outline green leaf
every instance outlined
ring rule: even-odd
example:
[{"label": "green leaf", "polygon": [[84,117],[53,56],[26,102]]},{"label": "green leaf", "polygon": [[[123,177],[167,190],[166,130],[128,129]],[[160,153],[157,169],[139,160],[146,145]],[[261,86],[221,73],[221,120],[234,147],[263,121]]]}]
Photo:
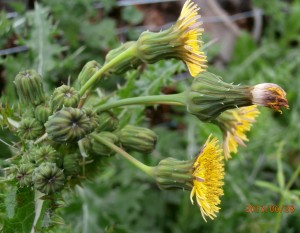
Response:
[{"label": "green leaf", "polygon": [[16,187],[9,187],[10,190],[5,200],[6,207],[7,219],[5,219],[3,228],[3,232],[8,233],[28,233],[31,231],[33,224],[35,213],[34,192],[29,188],[22,188],[18,189],[18,191]]},{"label": "green leaf", "polygon": [[28,13],[29,18],[29,22],[32,27],[30,38],[25,42],[32,50],[35,57],[34,61],[37,71],[42,75],[51,70],[55,68],[56,64],[55,60],[55,56],[59,55],[63,49],[56,43],[50,41],[54,28],[51,18],[49,18],[49,13],[47,8],[43,8],[35,1],[35,7],[33,12]]}]

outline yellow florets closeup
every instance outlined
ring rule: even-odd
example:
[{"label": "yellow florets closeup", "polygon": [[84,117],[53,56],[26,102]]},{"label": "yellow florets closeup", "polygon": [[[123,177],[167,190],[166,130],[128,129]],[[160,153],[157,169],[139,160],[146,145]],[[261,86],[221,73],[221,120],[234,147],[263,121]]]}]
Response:
[{"label": "yellow florets closeup", "polygon": [[203,30],[204,29],[200,27],[202,23],[197,21],[202,17],[197,13],[200,9],[196,4],[188,0],[184,5],[179,18],[175,24],[174,29],[182,32],[179,38],[182,42],[184,49],[180,52],[189,70],[190,74],[194,77],[206,69],[206,65],[203,64],[206,62],[206,58],[201,50],[202,43],[201,38]]},{"label": "yellow florets closeup", "polygon": [[246,135],[246,132],[250,131],[252,125],[255,121],[256,118],[260,113],[256,105],[251,105],[253,106],[243,107],[239,108],[225,111],[214,121],[220,128],[223,132],[223,145],[224,155],[226,159],[231,158],[230,153],[237,153],[238,144],[239,145],[245,146],[245,141],[249,141]]},{"label": "yellow florets closeup", "polygon": [[217,138],[210,139],[209,137],[200,153],[196,159],[193,166],[193,187],[190,196],[190,198],[193,205],[193,197],[196,196],[196,200],[201,212],[203,218],[206,222],[206,216],[212,219],[216,218],[216,213],[218,213],[221,208],[217,206],[220,204],[220,196],[224,194],[222,186],[224,185],[223,178],[224,180],[224,171],[223,156],[221,156],[222,150],[219,146]]}]

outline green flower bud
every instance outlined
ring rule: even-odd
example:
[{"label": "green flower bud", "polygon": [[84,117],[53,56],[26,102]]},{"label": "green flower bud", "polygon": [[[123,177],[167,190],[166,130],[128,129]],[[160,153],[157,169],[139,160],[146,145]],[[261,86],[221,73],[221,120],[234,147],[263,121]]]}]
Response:
[{"label": "green flower bud", "polygon": [[122,128],[118,134],[121,145],[126,149],[137,151],[144,153],[151,153],[154,149],[156,145],[157,139],[157,135],[151,130],[146,128],[129,125],[127,125],[123,129]]},{"label": "green flower bud", "polygon": [[[113,155],[115,152],[110,148],[104,145],[100,142],[94,139],[92,139],[92,149],[94,152],[94,153],[98,155],[109,156]],[[116,144],[118,141],[118,137],[114,134],[110,132],[101,132],[97,134],[99,136],[106,139],[108,141],[114,144]]]},{"label": "green flower bud", "polygon": [[36,119],[32,118],[24,118],[20,123],[18,130],[18,134],[20,138],[29,139],[27,140],[32,140],[37,138],[43,134],[43,127]]},{"label": "green flower bud", "polygon": [[[142,61],[138,58],[134,56],[128,56],[120,63],[112,68],[111,71],[112,73],[121,74],[131,69],[135,69],[140,65],[142,64]],[[123,44],[119,47],[110,51],[106,56],[106,60],[105,62],[107,63],[114,59],[114,58],[118,56],[132,46],[135,46],[136,41],[129,41]]]},{"label": "green flower bud", "polygon": [[40,104],[42,105],[39,105],[35,108],[34,113],[36,119],[43,124],[47,121],[49,116],[52,114],[51,110],[49,106],[45,104]]},{"label": "green flower bud", "polygon": [[79,109],[75,108],[67,107],[69,108],[64,108],[57,112],[53,115],[49,117],[49,120],[45,124],[46,132],[51,140],[58,142],[67,142],[78,141],[91,131],[89,119],[83,111]]},{"label": "green flower bud", "polygon": [[34,70],[27,70],[21,72],[15,77],[15,81],[14,81],[19,98],[20,102],[22,102],[26,104],[30,104],[37,105],[43,102],[44,102],[45,98],[43,87],[42,79],[40,75]]},{"label": "green flower bud", "polygon": [[70,177],[68,176],[74,177],[79,174],[80,170],[79,160],[80,156],[76,153],[72,154],[69,154],[65,155],[63,161],[63,165],[64,173],[66,177]]},{"label": "green flower bud", "polygon": [[55,163],[43,162],[45,163],[40,164],[40,166],[34,169],[33,176],[33,181],[35,188],[41,192],[46,194],[50,194],[54,193],[63,189],[65,178],[62,169],[59,169]]},{"label": "green flower bud", "polygon": [[105,131],[109,131],[111,132],[117,129],[119,122],[118,118],[114,116],[114,114],[110,111],[104,111],[106,112],[101,112],[97,115],[99,115],[98,120],[98,125],[97,130],[98,132]]},{"label": "green flower bud", "polygon": [[82,86],[98,71],[101,67],[101,65],[95,61],[93,60],[88,62],[87,62],[79,74],[78,79],[78,83],[79,81],[80,86]]},{"label": "green flower bud", "polygon": [[90,128],[90,132],[91,132],[97,128],[98,122],[98,116],[95,111],[94,111],[91,109],[83,109],[83,111],[86,115],[88,119]]},{"label": "green flower bud", "polygon": [[180,189],[191,190],[193,187],[193,165],[195,160],[194,159],[187,161],[181,161],[170,157],[160,161],[158,165],[155,167],[154,174],[155,179],[160,189]]},{"label": "green flower bud", "polygon": [[35,161],[37,164],[41,164],[43,162],[48,162],[55,163],[59,165],[60,165],[61,158],[58,152],[52,147],[48,145],[46,146],[41,146],[41,147],[36,149],[35,152]]},{"label": "green flower bud", "polygon": [[56,111],[64,107],[77,107],[78,103],[79,103],[80,97],[79,92],[72,87],[65,85],[63,85],[55,89],[51,98],[51,107],[53,111]]},{"label": "green flower bud", "polygon": [[248,86],[233,85],[224,82],[217,76],[213,74],[208,72],[204,72],[194,79],[191,88],[188,92],[187,101],[187,111],[196,116],[203,121],[210,121],[214,119],[220,115],[224,111],[228,109],[245,106],[252,105],[252,95],[251,93],[252,87]]},{"label": "green flower bud", "polygon": [[17,171],[16,178],[17,179],[20,186],[21,187],[30,186],[32,183],[32,175],[34,167],[33,168],[32,164],[21,164]]},{"label": "green flower bud", "polygon": [[26,163],[30,164],[34,166],[36,163],[35,158],[36,150],[39,148],[34,147],[30,148],[27,152],[26,150],[22,155],[22,157],[20,161],[21,164]]}]

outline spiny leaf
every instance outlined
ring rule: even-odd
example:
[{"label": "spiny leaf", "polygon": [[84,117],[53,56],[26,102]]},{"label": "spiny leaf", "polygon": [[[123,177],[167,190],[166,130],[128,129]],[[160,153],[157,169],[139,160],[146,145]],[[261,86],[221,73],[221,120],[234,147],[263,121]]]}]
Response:
[{"label": "spiny leaf", "polygon": [[17,189],[16,187],[12,187],[10,192],[9,192],[5,201],[6,205],[6,211],[8,218],[4,220],[3,232],[10,233],[29,233],[32,228],[33,223],[35,214],[34,193],[30,188],[23,188]]},{"label": "spiny leaf", "polygon": [[49,17],[49,12],[47,8],[43,8],[35,1],[35,8],[33,12],[28,14],[29,18],[29,22],[32,27],[32,30],[30,38],[26,43],[32,50],[34,54],[35,58],[35,66],[38,72],[42,75],[51,70],[55,67],[56,63],[54,57],[62,52],[62,48],[58,45],[50,41],[52,31],[53,33],[54,27],[51,21],[53,21]]}]

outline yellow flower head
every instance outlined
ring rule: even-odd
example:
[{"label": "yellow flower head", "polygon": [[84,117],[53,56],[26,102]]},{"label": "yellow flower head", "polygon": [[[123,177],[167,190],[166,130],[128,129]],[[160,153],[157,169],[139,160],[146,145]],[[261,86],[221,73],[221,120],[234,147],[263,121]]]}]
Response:
[{"label": "yellow flower head", "polygon": [[256,105],[251,106],[238,108],[225,111],[214,121],[220,128],[223,132],[223,143],[224,155],[226,159],[231,158],[230,153],[237,153],[237,149],[238,145],[246,146],[245,145],[244,141],[248,141],[246,134],[247,131],[250,131],[252,125],[255,121],[255,118],[259,115],[259,111]]},{"label": "yellow flower head", "polygon": [[179,39],[182,43],[182,48],[178,51],[181,55],[187,66],[191,75],[194,77],[200,73],[200,72],[204,71],[206,67],[205,62],[206,62],[206,58],[201,50],[202,41],[201,40],[203,29],[200,22],[196,21],[202,17],[197,12],[201,9],[193,2],[187,0],[184,5],[179,18],[176,23],[174,27],[174,31],[181,31]]},{"label": "yellow flower head", "polygon": [[199,7],[194,2],[187,0],[184,5],[180,15],[175,25],[168,29],[157,33],[147,31],[142,33],[137,42],[137,56],[143,61],[149,63],[153,63],[165,58],[174,58],[182,60],[185,62],[189,70],[190,74],[194,77],[206,69],[206,57],[201,50],[202,43],[201,38],[203,30],[201,27],[201,22],[197,22],[201,17],[198,13]]},{"label": "yellow flower head", "polygon": [[223,156],[221,156],[222,150],[219,146],[217,138],[210,139],[209,137],[200,153],[197,157],[193,165],[193,187],[190,196],[190,198],[193,205],[193,197],[196,196],[196,200],[201,212],[203,218],[206,222],[206,216],[211,217],[209,218],[214,219],[219,211],[220,207],[217,206],[220,204],[220,196],[224,194],[222,187],[224,184],[223,180],[224,178],[224,171]]}]

